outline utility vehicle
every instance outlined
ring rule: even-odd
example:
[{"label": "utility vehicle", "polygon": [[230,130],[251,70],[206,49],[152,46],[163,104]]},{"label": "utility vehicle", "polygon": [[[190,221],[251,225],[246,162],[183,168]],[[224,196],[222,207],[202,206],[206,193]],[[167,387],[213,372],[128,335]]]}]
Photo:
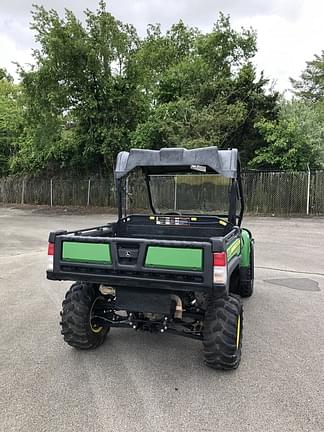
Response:
[{"label": "utility vehicle", "polygon": [[[235,369],[240,364],[242,341],[243,313],[240,297],[250,297],[253,291],[253,241],[250,231],[241,228],[244,206],[239,157],[237,149],[219,150],[216,146],[198,149],[167,148],[159,150],[143,150],[135,149],[118,154],[115,172],[116,193],[118,208],[118,222],[76,231],[59,231],[50,233],[48,249],[49,263],[47,278],[53,280],[68,280],[75,281],[67,293],[63,302],[61,314],[62,332],[65,342],[78,349],[94,349],[103,343],[110,328],[116,327],[162,333],[166,332],[201,340],[203,344],[205,364],[216,369]],[[145,195],[149,209],[145,212]]]}]

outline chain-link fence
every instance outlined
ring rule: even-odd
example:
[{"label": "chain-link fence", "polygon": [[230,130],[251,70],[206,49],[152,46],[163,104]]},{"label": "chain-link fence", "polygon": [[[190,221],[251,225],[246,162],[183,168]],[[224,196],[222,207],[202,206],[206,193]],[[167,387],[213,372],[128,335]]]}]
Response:
[{"label": "chain-link fence", "polygon": [[0,178],[0,204],[26,204],[39,205],[62,206],[96,206],[115,207],[115,197],[114,182],[112,178],[93,178],[89,179],[79,178],[72,178],[68,179],[58,178],[47,179],[35,177],[25,177],[10,176]]},{"label": "chain-link fence", "polygon": [[[242,173],[242,178],[246,204],[246,211],[251,214],[270,215],[324,215],[324,171],[308,172],[266,172],[255,171]],[[54,178],[50,179],[35,177],[26,177],[10,176],[0,178],[0,204],[26,204],[60,206],[95,206],[116,207],[114,182],[113,178]],[[227,203],[227,193],[228,183],[222,180],[202,182],[198,176],[194,181],[185,176],[178,176],[171,178],[162,176],[152,185],[163,207],[174,209],[198,209],[204,211],[208,208],[222,210],[220,202]],[[145,183],[140,179],[135,180],[130,177],[127,187],[129,192],[130,200],[136,208],[147,206]]]},{"label": "chain-link fence", "polygon": [[[315,192],[310,190],[309,185],[310,179],[309,173],[301,172],[290,173],[286,172],[248,172],[243,174],[243,186],[247,212],[258,214],[272,214],[289,215],[308,214],[310,211],[308,194]],[[317,196],[314,200],[318,200],[321,196]],[[324,193],[324,187],[321,192]],[[323,200],[323,195],[321,198]]]}]

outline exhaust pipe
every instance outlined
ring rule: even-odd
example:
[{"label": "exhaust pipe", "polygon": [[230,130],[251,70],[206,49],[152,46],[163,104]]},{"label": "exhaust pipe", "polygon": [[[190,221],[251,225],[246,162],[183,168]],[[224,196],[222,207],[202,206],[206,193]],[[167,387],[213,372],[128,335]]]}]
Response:
[{"label": "exhaust pipe", "polygon": [[100,285],[99,290],[101,294],[105,296],[109,295],[114,296],[116,295],[116,291],[115,288],[109,287],[111,286]]},{"label": "exhaust pipe", "polygon": [[176,302],[176,308],[174,316],[174,318],[182,319],[182,313],[183,311],[181,298],[178,295],[172,294],[170,298]]}]

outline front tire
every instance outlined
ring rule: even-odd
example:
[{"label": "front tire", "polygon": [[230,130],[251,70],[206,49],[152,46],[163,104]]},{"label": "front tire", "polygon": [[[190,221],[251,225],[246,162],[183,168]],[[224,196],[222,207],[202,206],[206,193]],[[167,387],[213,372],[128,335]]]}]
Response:
[{"label": "front tire", "polygon": [[101,345],[104,341],[109,330],[109,328],[96,326],[91,323],[91,316],[93,308],[97,301],[100,300],[101,296],[95,285],[82,282],[76,282],[71,287],[67,293],[62,305],[61,318],[62,333],[64,337],[64,341],[68,343],[72,347],[83,350],[94,349]]},{"label": "front tire", "polygon": [[204,355],[206,365],[215,369],[227,370],[236,369],[239,365],[241,358],[242,337],[243,323],[243,310],[239,299],[230,295],[228,296],[215,299],[211,298],[208,302],[205,316],[203,334]]}]

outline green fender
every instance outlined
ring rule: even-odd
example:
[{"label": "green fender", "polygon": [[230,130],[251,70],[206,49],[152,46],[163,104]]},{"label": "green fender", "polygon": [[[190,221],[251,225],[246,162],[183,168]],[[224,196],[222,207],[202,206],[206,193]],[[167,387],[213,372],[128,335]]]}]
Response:
[{"label": "green fender", "polygon": [[250,266],[251,254],[250,256],[251,247],[251,243],[252,239],[250,234],[248,230],[242,229],[241,234],[241,264],[240,262],[241,267],[248,267]]}]

